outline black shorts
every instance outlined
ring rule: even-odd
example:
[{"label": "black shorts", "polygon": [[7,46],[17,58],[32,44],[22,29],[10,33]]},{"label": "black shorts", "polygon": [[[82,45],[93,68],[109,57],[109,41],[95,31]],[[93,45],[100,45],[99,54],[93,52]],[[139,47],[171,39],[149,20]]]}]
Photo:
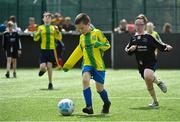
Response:
[{"label": "black shorts", "polygon": [[138,65],[139,73],[140,73],[142,78],[144,79],[144,70],[147,69],[152,69],[155,73],[155,71],[157,67],[157,63],[156,62],[154,63],[149,63],[141,65]]},{"label": "black shorts", "polygon": [[17,50],[15,51],[6,50],[6,57],[17,58],[18,58],[18,51]]},{"label": "black shorts", "polygon": [[40,65],[41,63],[45,63],[49,62],[54,63],[55,62],[54,51],[55,50],[41,50],[40,53]]}]

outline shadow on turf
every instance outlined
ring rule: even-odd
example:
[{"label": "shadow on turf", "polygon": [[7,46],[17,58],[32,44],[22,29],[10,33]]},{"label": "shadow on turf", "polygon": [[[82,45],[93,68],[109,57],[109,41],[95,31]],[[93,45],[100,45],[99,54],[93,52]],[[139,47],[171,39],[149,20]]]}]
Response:
[{"label": "shadow on turf", "polygon": [[146,107],[142,107],[130,108],[128,109],[135,110],[159,110],[161,107],[161,110],[165,110],[172,111],[175,109],[169,108],[164,107],[166,106],[161,106],[158,108],[154,108]]},{"label": "shadow on turf", "polygon": [[1,79],[18,79],[18,77],[14,78],[14,77],[5,78],[7,77],[1,77]]},{"label": "shadow on turf", "polygon": [[158,110],[160,108],[156,108],[144,107],[139,107],[135,108],[130,108],[128,109],[135,110]]},{"label": "shadow on turf", "polygon": [[93,118],[91,117],[98,118],[110,117],[109,114],[94,114],[90,115],[86,114],[77,114],[73,115],[76,116],[80,118],[85,118],[90,117]]},{"label": "shadow on turf", "polygon": [[45,91],[52,91],[56,90],[54,91],[60,90],[62,89],[53,88],[55,89],[50,90],[47,88],[40,88],[40,90]]},{"label": "shadow on turf", "polygon": [[73,114],[69,116],[58,115],[62,117],[70,117],[75,116],[81,118],[86,118],[91,117],[92,119],[92,117],[96,118],[100,118],[109,117],[109,114],[94,114],[90,115],[86,114]]}]

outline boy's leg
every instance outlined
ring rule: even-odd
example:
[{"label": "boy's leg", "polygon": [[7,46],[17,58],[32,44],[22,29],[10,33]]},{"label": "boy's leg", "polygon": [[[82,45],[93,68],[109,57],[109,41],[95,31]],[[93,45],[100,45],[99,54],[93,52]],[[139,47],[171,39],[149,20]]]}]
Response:
[{"label": "boy's leg", "polygon": [[109,109],[111,104],[110,100],[109,100],[107,91],[104,89],[104,85],[98,82],[96,82],[96,87],[97,91],[99,94],[104,103],[102,111],[102,113],[109,113]]},{"label": "boy's leg", "polygon": [[84,107],[82,111],[85,113],[92,114],[93,114],[92,103],[92,98],[90,86],[90,82],[91,76],[90,72],[84,72],[83,75],[83,93],[86,104],[86,105],[85,109]]},{"label": "boy's leg", "polygon": [[48,75],[49,81],[48,89],[53,89],[52,80],[52,64],[53,63],[49,62],[47,64]]},{"label": "boy's leg", "polygon": [[[153,79],[153,83],[158,84],[156,85],[160,88],[163,93],[166,93],[167,92],[167,88],[166,84],[162,81],[157,79],[153,73],[154,78]],[[155,63],[156,64],[146,65],[148,66],[147,69],[150,69],[154,71],[154,73],[157,67],[157,64]],[[144,70],[142,67],[141,71],[142,69],[141,73],[142,72],[141,74],[143,78],[144,74]]]},{"label": "boy's leg", "polygon": [[11,71],[10,70],[12,58],[11,57],[7,57],[7,72]]},{"label": "boy's leg", "polygon": [[41,63],[40,66],[39,76],[42,76],[46,71],[46,63]]},{"label": "boy's leg", "polygon": [[145,69],[144,72],[144,80],[146,81],[147,89],[149,92],[149,93],[151,96],[153,100],[153,103],[149,106],[152,107],[154,108],[159,106],[156,96],[156,95],[153,85],[154,75],[154,71],[151,69]]},{"label": "boy's leg", "polygon": [[7,71],[5,75],[7,79],[8,78],[10,77],[10,70],[12,58],[11,57],[7,57]]},{"label": "boy's leg", "polygon": [[40,65],[39,76],[45,75],[43,74],[46,72],[47,64],[46,65],[47,61],[47,52],[45,50],[41,50],[40,53]]},{"label": "boy's leg", "polygon": [[16,73],[17,63],[17,59],[16,58],[12,58],[12,62],[13,70],[13,77],[17,78],[16,77]]},{"label": "boy's leg", "polygon": [[165,93],[167,92],[167,87],[165,83],[163,81],[159,80],[154,76],[154,78],[153,83],[157,84],[157,85],[161,90],[164,94]]},{"label": "boy's leg", "polygon": [[105,104],[110,102],[109,98],[108,97],[107,91],[104,89],[104,85],[98,82],[96,82],[96,87],[97,91],[100,95],[104,103]]}]

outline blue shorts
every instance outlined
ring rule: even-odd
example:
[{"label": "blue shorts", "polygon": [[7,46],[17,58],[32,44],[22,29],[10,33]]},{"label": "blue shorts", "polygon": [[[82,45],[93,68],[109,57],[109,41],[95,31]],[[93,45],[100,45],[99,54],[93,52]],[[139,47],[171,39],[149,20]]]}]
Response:
[{"label": "blue shorts", "polygon": [[100,83],[103,84],[104,84],[105,76],[105,71],[99,71],[94,68],[95,67],[89,66],[84,66],[82,72],[83,75],[85,72],[90,72],[91,74],[91,78],[95,80],[95,81]]},{"label": "blue shorts", "polygon": [[41,63],[45,63],[49,62],[54,63],[55,62],[54,51],[55,50],[40,50],[40,65]]}]

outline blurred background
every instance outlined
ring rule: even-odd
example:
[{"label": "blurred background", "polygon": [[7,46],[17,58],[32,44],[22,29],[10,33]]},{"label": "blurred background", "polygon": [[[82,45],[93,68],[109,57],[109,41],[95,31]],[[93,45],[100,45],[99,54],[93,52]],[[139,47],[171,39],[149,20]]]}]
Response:
[{"label": "blurred background", "polygon": [[92,23],[97,27],[105,31],[113,30],[118,25],[120,20],[125,19],[130,23],[132,22],[139,13],[143,13],[155,24],[157,32],[162,32],[163,25],[167,22],[171,23],[173,32],[175,33],[180,32],[180,0],[0,0],[0,23],[3,23],[10,15],[15,15],[17,20],[18,25],[23,29],[25,29],[28,23],[28,18],[31,16],[35,17],[37,23],[40,24],[41,22],[41,16],[44,11],[49,11],[53,13],[57,12],[64,16],[68,16],[74,19],[78,12],[85,12],[89,14],[92,19]]},{"label": "blurred background", "polygon": [[[39,45],[33,41],[33,34],[36,30],[39,25],[43,24],[42,20],[42,16],[45,11],[51,12],[53,14],[52,23],[53,25],[58,26],[60,32],[61,31],[63,36],[62,40],[65,46],[58,49],[56,49],[64,63],[78,44],[79,42],[79,37],[80,33],[76,29],[74,23],[74,19],[77,14],[81,12],[87,13],[90,16],[92,24],[97,28],[102,30],[107,38],[111,44],[111,49],[107,51],[104,57],[105,63],[108,68],[112,68],[116,69],[121,68],[136,68],[135,58],[127,55],[124,51],[125,46],[126,46],[135,30],[134,19],[135,21],[136,16],[142,13],[147,17],[149,21],[156,26],[151,27],[160,34],[162,41],[171,45],[174,47],[173,51],[170,53],[159,53],[158,57],[160,63],[157,67],[162,68],[176,69],[180,68],[180,40],[180,0],[0,0],[0,63],[0,67],[6,67],[6,57],[1,45],[2,36],[6,28],[7,21],[11,20],[15,24],[13,28],[20,34],[22,45],[22,54],[18,61],[18,67],[38,67],[39,63]],[[81,67],[80,61],[77,65],[77,67]]]}]

